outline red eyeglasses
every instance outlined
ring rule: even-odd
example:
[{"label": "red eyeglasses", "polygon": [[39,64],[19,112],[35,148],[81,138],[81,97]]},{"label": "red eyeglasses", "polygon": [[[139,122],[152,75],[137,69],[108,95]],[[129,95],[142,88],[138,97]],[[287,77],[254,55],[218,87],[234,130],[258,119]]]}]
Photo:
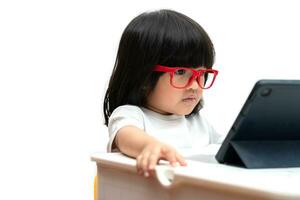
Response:
[{"label": "red eyeglasses", "polygon": [[174,87],[179,89],[183,89],[189,87],[195,79],[200,87],[200,88],[205,89],[209,89],[213,84],[218,73],[218,71],[217,70],[209,69],[201,69],[197,70],[192,68],[178,67],[169,67],[160,65],[156,65],[153,71],[166,72],[170,73],[170,84]]}]

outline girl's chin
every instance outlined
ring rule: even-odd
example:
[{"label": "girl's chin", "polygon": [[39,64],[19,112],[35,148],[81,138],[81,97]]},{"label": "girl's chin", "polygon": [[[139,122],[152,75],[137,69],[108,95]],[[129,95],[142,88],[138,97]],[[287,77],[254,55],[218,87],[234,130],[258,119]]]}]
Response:
[{"label": "girl's chin", "polygon": [[174,114],[179,115],[188,115],[192,112],[195,107],[195,106],[187,109],[183,109],[179,111],[176,113]]}]

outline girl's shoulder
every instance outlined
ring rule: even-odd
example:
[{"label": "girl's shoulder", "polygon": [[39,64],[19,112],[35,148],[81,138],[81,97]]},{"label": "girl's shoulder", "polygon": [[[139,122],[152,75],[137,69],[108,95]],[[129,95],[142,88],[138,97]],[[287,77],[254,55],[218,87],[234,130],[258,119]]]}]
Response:
[{"label": "girl's shoulder", "polygon": [[120,106],[115,109],[114,110],[112,113],[112,115],[114,115],[118,113],[143,113],[142,109],[140,107],[133,105],[124,105]]},{"label": "girl's shoulder", "polygon": [[137,106],[133,105],[124,105],[117,107],[112,113],[109,120],[121,117],[126,118],[132,118],[141,119],[143,116],[143,112],[141,108]]}]

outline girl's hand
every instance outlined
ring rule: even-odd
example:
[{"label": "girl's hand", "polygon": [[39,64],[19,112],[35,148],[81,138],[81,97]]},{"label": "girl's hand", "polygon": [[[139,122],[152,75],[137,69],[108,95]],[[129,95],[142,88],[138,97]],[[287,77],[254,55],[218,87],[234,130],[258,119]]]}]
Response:
[{"label": "girl's hand", "polygon": [[140,175],[144,175],[145,177],[149,177],[149,176],[154,174],[154,169],[159,160],[162,159],[169,161],[170,165],[174,167],[176,166],[176,163],[178,163],[182,166],[186,166],[187,165],[183,157],[179,154],[177,152],[174,148],[169,145],[162,143],[158,141],[154,141],[145,146],[141,153],[136,157],[137,163],[137,171]]}]

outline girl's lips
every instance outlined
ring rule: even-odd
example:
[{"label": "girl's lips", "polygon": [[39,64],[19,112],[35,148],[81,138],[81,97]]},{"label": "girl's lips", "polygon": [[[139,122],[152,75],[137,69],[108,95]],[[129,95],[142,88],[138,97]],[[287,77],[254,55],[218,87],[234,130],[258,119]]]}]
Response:
[{"label": "girl's lips", "polygon": [[197,97],[195,95],[191,95],[185,98],[182,99],[184,100],[190,100],[197,99]]},{"label": "girl's lips", "polygon": [[187,97],[189,98],[184,98],[183,101],[186,102],[193,102],[197,101],[197,98],[195,97]]}]

